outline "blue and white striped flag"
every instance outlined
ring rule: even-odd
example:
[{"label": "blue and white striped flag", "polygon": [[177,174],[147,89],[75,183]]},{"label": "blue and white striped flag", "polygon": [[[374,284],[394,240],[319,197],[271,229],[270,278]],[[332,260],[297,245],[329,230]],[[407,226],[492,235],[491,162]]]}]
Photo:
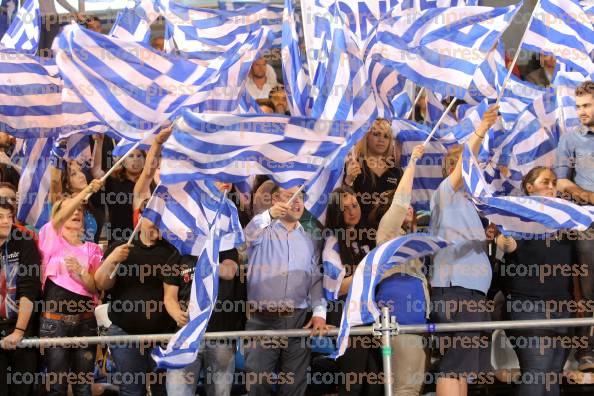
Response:
[{"label": "blue and white striped flag", "polygon": [[27,0],[23,6],[18,9],[16,16],[12,21],[8,29],[0,41],[0,49],[2,47],[33,55],[37,52],[40,38],[40,17],[39,0]]},{"label": "blue and white striped flag", "polygon": [[359,264],[356,268],[343,312],[339,333],[337,339],[337,350],[330,356],[335,359],[343,355],[348,346],[350,329],[351,327],[374,322],[380,316],[380,311],[375,301],[375,290],[385,272],[394,267],[403,263],[429,255],[452,244],[440,238],[421,234],[410,234],[386,242],[372,250]]},{"label": "blue and white striped flag", "polygon": [[210,182],[198,181],[168,185],[160,184],[155,190],[146,208],[143,212],[143,216],[153,222],[161,231],[164,237],[183,254],[198,256],[207,241],[209,226],[216,218],[217,212],[220,211],[218,219],[219,229],[221,236],[221,250],[228,250],[240,245],[244,240],[242,229],[239,222],[237,209],[234,204],[215,188]]},{"label": "blue and white striped flag", "polygon": [[580,72],[561,71],[557,71],[553,83],[556,89],[557,100],[559,105],[557,115],[562,133],[582,125],[577,114],[575,96],[575,89],[587,79]]},{"label": "blue and white striped flag", "polygon": [[594,28],[588,15],[578,0],[540,0],[540,7],[533,11],[533,18],[521,47],[534,52],[554,55],[558,61],[585,75],[591,75],[594,71],[594,64],[590,55],[594,50]]},{"label": "blue and white striped flag", "polygon": [[219,252],[221,240],[219,228],[219,220],[221,211],[225,207],[225,203],[221,201],[221,210],[217,212],[212,222],[209,226],[208,233],[206,240],[197,256],[197,260],[192,285],[189,308],[189,322],[179,330],[169,341],[166,349],[156,347],[151,354],[158,367],[172,369],[183,368],[195,361],[199,351],[202,338],[205,332],[217,298],[219,281]]},{"label": "blue and white striped flag", "polygon": [[269,46],[274,42],[280,46],[281,32],[281,14],[277,9],[272,9],[264,4],[258,4],[232,11],[189,7],[170,0],[155,0],[158,8],[163,16],[168,37],[165,48],[168,52],[173,50],[172,44],[188,58],[207,61],[221,57],[230,57],[237,53],[238,49],[248,37],[266,28],[268,42]]},{"label": "blue and white striped flag", "polygon": [[0,37],[4,35],[4,34],[8,29],[13,18],[14,18],[19,7],[19,0],[0,0]]},{"label": "blue and white striped flag", "polygon": [[[443,180],[443,164],[448,148],[466,141],[481,121],[482,116],[486,110],[487,106],[486,102],[482,102],[479,106],[474,106],[467,111],[464,118],[452,126],[438,129],[425,148],[425,155],[418,161],[413,184],[412,206],[418,211],[429,211],[430,201],[433,194]],[[397,119],[392,121],[392,129],[395,137],[402,145],[401,167],[405,168],[410,160],[414,147],[424,142],[432,131],[429,126],[406,120]]]},{"label": "blue and white striped flag", "polygon": [[414,90],[414,86],[411,81],[407,80],[396,71],[383,65],[369,56],[365,61],[370,83],[377,107],[377,116],[381,118],[391,119],[396,118],[404,118],[409,112],[412,107]]},{"label": "blue and white striped flag", "polygon": [[17,214],[17,219],[25,224],[29,224],[38,229],[49,221],[49,209],[47,202],[50,186],[50,157],[53,145],[53,139],[49,138],[41,138],[37,139],[28,139],[24,142],[23,153],[22,172],[19,181],[18,189],[19,193],[19,198]]},{"label": "blue and white striped flag", "polygon": [[564,229],[572,229],[583,231],[589,228],[594,221],[594,206],[580,206],[563,199],[537,196],[493,196],[493,188],[487,183],[479,166],[467,145],[464,152],[463,177],[466,190],[472,195],[474,204],[479,212],[479,214],[498,226],[503,233],[519,233],[525,235],[549,234]]},{"label": "blue and white striped flag", "polygon": [[[231,11],[238,11],[243,12],[251,7],[257,6],[259,7],[266,6],[268,12],[270,13],[268,18],[262,20],[262,23],[270,27],[274,38],[272,45],[273,47],[277,47],[281,46],[283,6],[279,4],[273,4],[268,1],[233,1],[219,0],[219,6],[220,10]],[[252,12],[256,9],[252,9]]]},{"label": "blue and white striped flag", "polygon": [[141,42],[148,43],[151,33],[150,27],[160,14],[159,10],[155,8],[156,4],[153,0],[137,0],[131,4],[127,4],[126,8],[122,9],[118,14],[113,26],[110,31],[109,35],[125,41],[136,42]]},{"label": "blue and white striped flag", "polygon": [[[167,120],[177,115],[183,107],[191,107],[211,98],[212,88],[232,83],[239,74],[237,68],[247,74],[254,58],[266,42],[266,28],[254,33],[238,50],[237,56],[227,59],[222,58],[210,62],[205,66],[161,53],[136,43],[127,42],[95,33],[71,24],[60,35],[57,49],[57,62],[66,86],[75,91],[94,113],[121,137],[133,141],[139,141],[152,134]],[[81,87],[94,90],[91,94],[80,91]]]},{"label": "blue and white striped flag", "polygon": [[552,166],[554,162],[554,157],[559,138],[559,132],[557,116],[558,108],[557,99],[552,91],[536,99],[518,115],[511,129],[502,133],[502,138],[491,140],[491,135],[488,144],[488,151],[493,158],[489,159],[493,165],[509,167],[525,175],[531,169],[537,166]]},{"label": "blue and white striped flag", "polygon": [[421,11],[408,10],[385,19],[378,24],[377,42],[369,52],[369,56],[374,56],[383,64],[393,68],[405,77],[424,87],[448,96],[464,97],[472,82],[474,74],[510,23],[520,5],[499,8],[483,7],[462,7],[438,8]]},{"label": "blue and white striped flag", "polygon": [[283,74],[290,113],[294,116],[304,117],[309,115],[311,110],[310,95],[311,86],[312,82],[308,71],[306,58],[300,49],[296,12],[293,7],[292,0],[285,0],[285,5],[283,13],[282,36],[282,58]]},{"label": "blue and white striped flag", "polygon": [[327,165],[329,156],[335,153],[351,130],[364,123],[355,123],[306,119],[269,114],[260,115],[197,114],[186,111],[181,119],[177,121],[172,135],[164,146],[161,168],[161,179],[163,183],[168,184],[191,180],[208,178],[233,183],[242,181],[254,174],[267,174],[277,183],[284,188],[300,185],[312,178],[321,166]]},{"label": "blue and white striped flag", "polygon": [[327,301],[336,300],[339,298],[339,289],[346,274],[346,270],[341,260],[338,239],[334,236],[329,236],[325,241],[324,248],[322,252],[323,272],[323,288],[324,296]]},{"label": "blue and white striped flag", "polygon": [[2,51],[5,60],[0,60],[0,129],[18,138],[32,138],[66,136],[75,133],[90,131],[94,132],[104,129],[103,125],[86,106],[81,103],[78,96],[74,97],[65,95],[61,79],[58,74],[58,70],[54,63],[34,56],[12,52]]}]

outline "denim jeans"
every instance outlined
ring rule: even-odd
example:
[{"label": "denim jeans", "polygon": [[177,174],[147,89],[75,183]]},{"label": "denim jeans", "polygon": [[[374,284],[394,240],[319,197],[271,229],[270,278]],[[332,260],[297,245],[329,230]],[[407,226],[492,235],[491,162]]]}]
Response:
[{"label": "denim jeans", "polygon": [[[571,343],[561,341],[573,334],[569,328],[556,328],[551,330],[539,329],[505,330],[507,336],[517,354],[522,375],[517,386],[517,395],[545,396],[558,396],[560,392],[560,380],[562,371],[570,351]],[[549,315],[543,310],[539,300],[521,300],[512,298],[505,301],[509,320],[561,319],[570,317],[569,312],[550,312]],[[562,345],[569,345],[568,349]]]},{"label": "denim jeans", "polygon": [[[75,348],[51,347],[42,350],[44,364],[47,370],[46,388],[49,386],[47,396],[67,395],[68,383],[72,384],[73,396],[91,396],[91,386],[93,379],[96,349],[96,345],[88,345]],[[40,321],[40,338],[59,337],[97,336],[97,326],[94,317],[75,324],[59,320],[50,319],[42,317]],[[69,373],[74,373],[77,378],[73,381],[69,381]]]},{"label": "denim jeans", "polygon": [[[166,395],[165,384],[165,371],[157,372],[155,364],[150,355],[150,348],[145,348],[141,349],[139,344],[134,342],[124,343],[108,343],[110,352],[115,364],[115,372],[113,376],[113,383],[119,386],[119,396],[143,396],[147,394],[146,385],[150,384],[152,396]],[[111,336],[128,335],[125,331],[118,326],[112,323],[107,331],[107,335]]]},{"label": "denim jeans", "polygon": [[167,391],[169,395],[184,396],[194,396],[202,367],[205,372],[204,380],[206,396],[230,396],[232,388],[235,368],[235,343],[228,340],[207,340],[201,346],[199,353],[195,362],[182,369],[172,369],[167,371]]}]

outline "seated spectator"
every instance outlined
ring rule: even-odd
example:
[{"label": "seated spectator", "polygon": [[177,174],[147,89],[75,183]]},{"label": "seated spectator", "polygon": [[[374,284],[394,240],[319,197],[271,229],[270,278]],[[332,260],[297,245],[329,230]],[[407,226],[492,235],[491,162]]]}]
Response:
[{"label": "seated spectator", "polygon": [[[109,291],[111,298],[107,316],[111,322],[106,335],[127,335],[171,333],[175,328],[175,322],[167,313],[163,305],[164,294],[163,285],[163,268],[176,249],[163,239],[157,227],[149,219],[141,218],[139,236],[129,245],[125,242],[113,244],[105,251],[103,262],[95,274],[95,280],[99,290]],[[116,369],[113,382],[119,386],[120,395],[146,395],[146,386],[150,385],[151,395],[166,395],[164,371],[157,372],[149,348],[139,342],[108,344]],[[115,277],[110,276],[115,270]]]},{"label": "seated spectator", "polygon": [[378,119],[373,124],[370,130],[362,140],[357,143],[354,155],[347,160],[346,171],[343,184],[352,187],[358,199],[362,211],[362,215],[368,225],[376,230],[380,219],[376,212],[380,205],[388,203],[388,197],[396,188],[402,176],[402,170],[399,165],[400,159],[400,145],[394,139],[390,122],[385,119]]},{"label": "seated spectator", "polygon": [[22,232],[14,226],[15,206],[16,201],[0,195],[0,249],[3,253],[0,271],[0,394],[8,396],[18,396],[32,394],[34,382],[30,381],[22,381],[23,375],[30,375],[37,372],[38,350],[30,348],[17,348],[16,346],[23,337],[35,337],[37,333],[38,318],[33,305],[39,300],[41,288],[40,279],[40,271],[41,257],[36,245],[32,238]]},{"label": "seated spectator", "polygon": [[[230,395],[235,371],[235,362],[236,342],[232,338],[223,340],[203,340],[198,356],[195,362],[182,369],[167,370],[167,390],[169,395],[194,396],[202,368],[205,373],[203,382],[207,396]],[[206,330],[207,332],[220,331],[240,331],[244,329],[245,321],[245,302],[247,298],[245,286],[240,277],[238,249],[232,249],[225,251],[221,251],[219,257],[219,286],[217,300]],[[188,307],[190,300],[192,285],[197,257],[188,255],[180,256],[177,252],[168,260],[168,268],[177,268],[176,272],[164,277],[164,302],[168,313],[176,322],[179,329],[188,322]],[[221,191],[230,191],[233,187],[226,183],[215,183]]]},{"label": "seated spectator", "polygon": [[555,56],[551,55],[540,54],[540,58],[539,60],[540,64],[539,68],[529,73],[526,77],[526,81],[538,85],[545,87],[551,86],[556,64],[556,60]]},{"label": "seated spectator", "polygon": [[[553,235],[531,235],[523,239],[500,235],[497,240],[498,247],[504,252],[504,270],[500,272],[501,283],[506,299],[507,320],[529,320],[562,319],[571,317],[568,308],[571,298],[572,272],[558,271],[554,269],[564,267],[570,268],[573,264],[573,245],[566,232],[558,232]],[[541,329],[505,330],[518,356],[522,376],[517,386],[517,395],[560,395],[560,384],[558,380],[561,376],[565,363],[570,351],[563,343],[554,341],[571,336],[573,332],[567,326],[548,329]],[[551,169],[544,167],[536,167],[525,175],[522,182],[522,188],[526,194],[532,196],[555,197],[557,193],[557,177]]]},{"label": "seated spectator", "polygon": [[[56,202],[52,209],[51,221],[42,227],[39,234],[39,246],[42,256],[42,283],[44,308],[41,314],[40,337],[44,338],[55,337],[81,337],[97,335],[97,326],[94,314],[94,309],[98,296],[93,274],[99,266],[102,255],[101,248],[93,242],[84,242],[84,221],[82,203],[88,194],[97,192],[101,186],[101,180],[95,180],[76,195]],[[90,394],[94,368],[96,347],[92,345],[77,348],[53,347],[42,350],[49,381],[49,395],[66,395],[70,383],[75,395]],[[75,377],[73,381],[67,379]]]},{"label": "seated spectator", "polygon": [[[577,129],[569,131],[561,136],[557,149],[555,171],[558,177],[558,190],[567,197],[581,204],[594,205],[594,81],[585,81],[576,90],[576,109],[582,125]],[[588,230],[580,233],[575,243],[578,264],[587,268],[586,275],[578,277],[582,298],[590,301],[594,300],[594,240],[591,236],[594,230],[591,226]],[[576,330],[579,335],[589,337],[588,347],[578,349],[576,356],[579,362],[578,369],[582,371],[594,371],[594,339],[591,335],[591,328],[581,327]]]},{"label": "seated spectator", "polygon": [[[247,281],[249,312],[245,330],[281,330],[299,328],[312,328],[312,335],[323,333],[326,329],[326,304],[323,296],[321,275],[318,267],[319,257],[314,241],[303,229],[299,222],[304,210],[302,194],[298,194],[291,204],[286,203],[298,189],[297,187],[286,190],[276,186],[272,192],[272,207],[253,218],[246,228],[245,233],[248,246],[248,277]],[[250,344],[245,347],[245,368],[248,378],[254,378],[256,383],[247,383],[250,395],[271,394],[273,384],[277,384],[277,391],[281,394],[305,395],[307,384],[307,373],[310,362],[310,349],[304,346],[300,338],[289,338],[274,346],[262,339],[251,339]],[[272,375],[277,372],[284,377],[282,381],[277,381]],[[308,309],[313,307],[313,316],[308,320]]]},{"label": "seated spectator", "polygon": [[276,73],[272,67],[267,62],[265,58],[259,58],[254,61],[250,70],[246,84],[247,92],[255,99],[268,99],[272,88],[278,85]]},{"label": "seated spectator", "polygon": [[[488,321],[490,317],[486,309],[479,309],[475,307],[486,307],[486,297],[492,278],[490,262],[485,251],[485,233],[483,225],[474,206],[466,196],[463,188],[462,169],[462,148],[458,147],[449,151],[444,164],[444,176],[447,176],[435,192],[431,200],[431,233],[456,244],[440,250],[434,256],[430,280],[431,288],[431,299],[434,309],[432,314],[434,323],[450,323],[480,321]],[[440,336],[438,341],[441,357],[437,370],[437,378],[436,390],[438,396],[447,395],[459,396],[466,395],[468,382],[476,374],[490,369],[488,357],[482,349],[488,347],[489,335],[478,332],[454,332]],[[472,134],[467,143],[476,155],[488,130],[496,122],[498,115],[498,106],[493,106],[486,112],[478,129]],[[476,340],[470,347],[453,342],[461,337]]]},{"label": "seated spectator", "polygon": [[287,96],[283,85],[277,85],[270,90],[269,98],[272,103],[274,110],[274,112],[278,114],[289,115]]}]

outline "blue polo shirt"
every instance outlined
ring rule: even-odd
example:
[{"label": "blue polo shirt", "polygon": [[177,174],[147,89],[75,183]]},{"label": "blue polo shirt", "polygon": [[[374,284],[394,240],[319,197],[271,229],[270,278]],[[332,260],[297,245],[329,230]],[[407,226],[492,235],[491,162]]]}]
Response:
[{"label": "blue polo shirt", "polygon": [[559,179],[568,179],[573,181],[577,186],[588,191],[594,191],[594,131],[590,130],[583,125],[572,131],[567,132],[561,137],[557,148],[555,170],[556,174]]},{"label": "blue polo shirt", "polygon": [[430,275],[430,283],[432,287],[443,287],[458,286],[487,293],[491,282],[492,274],[491,266],[485,250],[485,242],[486,238],[483,225],[474,206],[466,196],[463,188],[455,192],[448,176],[435,192],[430,203],[431,211],[431,221],[430,228],[432,234],[456,243],[437,252],[434,257]]}]

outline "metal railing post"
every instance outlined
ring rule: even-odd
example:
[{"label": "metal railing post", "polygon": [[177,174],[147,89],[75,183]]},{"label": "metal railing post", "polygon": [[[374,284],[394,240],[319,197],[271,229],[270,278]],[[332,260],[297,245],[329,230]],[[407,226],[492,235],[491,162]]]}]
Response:
[{"label": "metal railing post", "polygon": [[381,311],[381,324],[382,354],[384,378],[384,395],[388,396],[392,396],[392,371],[391,358],[392,354],[391,341],[393,326],[390,319],[390,312],[388,307],[383,307]]}]

